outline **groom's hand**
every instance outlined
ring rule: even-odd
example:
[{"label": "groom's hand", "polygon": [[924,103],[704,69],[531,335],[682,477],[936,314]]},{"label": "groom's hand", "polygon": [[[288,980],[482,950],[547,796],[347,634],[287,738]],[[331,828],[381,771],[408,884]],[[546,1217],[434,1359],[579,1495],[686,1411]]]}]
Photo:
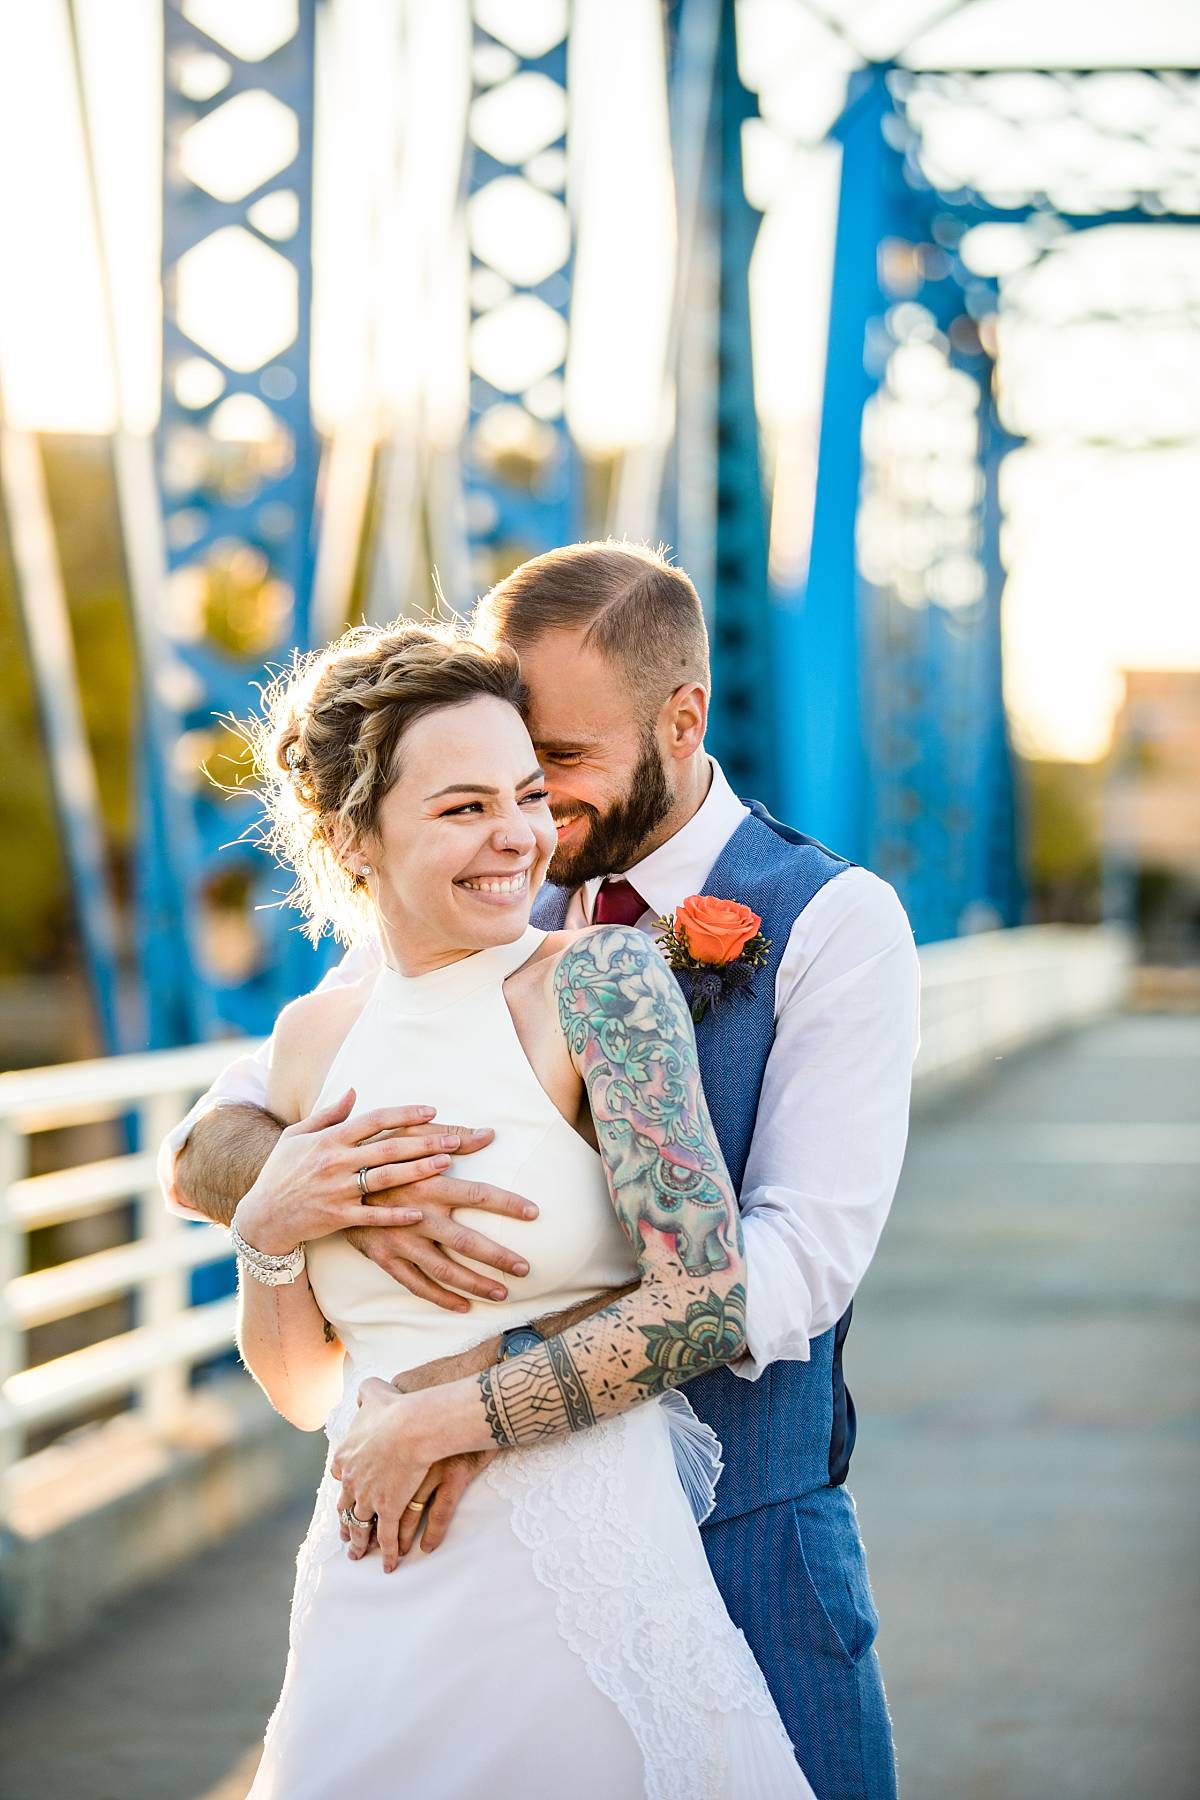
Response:
[{"label": "groom's hand", "polygon": [[435,1463],[414,1495],[414,1503],[421,1500],[425,1506],[423,1514],[405,1507],[399,1530],[399,1555],[407,1555],[420,1535],[420,1551],[431,1554],[444,1540],[450,1524],[466,1490],[500,1452],[495,1449],[452,1456]]},{"label": "groom's hand", "polygon": [[[527,1221],[537,1217],[538,1207],[522,1196],[489,1184],[444,1174],[405,1185],[404,1203],[420,1209],[422,1218],[416,1226],[357,1226],[344,1232],[351,1244],[415,1296],[455,1313],[470,1311],[469,1294],[496,1302],[509,1297],[504,1283],[457,1260],[463,1256],[506,1274],[522,1277],[530,1271],[526,1259],[477,1231],[459,1223],[454,1214],[465,1207]],[[491,1142],[495,1132],[485,1128],[438,1126],[452,1155],[468,1155]],[[386,1204],[390,1195],[382,1191],[377,1198]]]},{"label": "groom's hand", "polygon": [[[420,1551],[432,1553],[443,1541],[465,1491],[500,1451],[484,1451],[451,1456],[433,1465],[413,1499],[425,1502],[425,1511],[421,1515],[406,1508],[401,1521],[399,1546],[401,1555],[407,1555],[420,1532]],[[476,1346],[396,1374],[391,1384],[405,1394],[480,1374],[495,1363],[501,1346],[498,1333]]]},{"label": "groom's hand", "polygon": [[[452,1456],[435,1463],[412,1498],[426,1504],[421,1514],[406,1507],[400,1522],[399,1543],[400,1555],[407,1554],[420,1531],[422,1552],[430,1553],[440,1545],[466,1489],[499,1451],[483,1451]],[[499,1353],[500,1339],[498,1334],[468,1349],[395,1374],[390,1385],[406,1394],[441,1385],[478,1373],[493,1365]],[[341,1540],[351,1542],[351,1533],[339,1520]]]},{"label": "groom's hand", "polygon": [[[452,1456],[433,1465],[413,1498],[426,1503],[423,1515],[406,1509],[400,1525],[400,1554],[407,1554],[420,1531],[422,1552],[431,1552],[442,1543],[466,1489],[500,1452],[491,1450]],[[412,1393],[480,1374],[497,1363],[501,1339],[498,1333],[469,1348],[395,1374],[391,1384],[402,1393]],[[637,1288],[636,1280],[621,1288],[603,1291],[567,1309],[536,1319],[535,1326],[543,1338],[549,1338],[576,1325]],[[344,1541],[349,1541],[350,1534],[343,1524],[340,1531]]]}]

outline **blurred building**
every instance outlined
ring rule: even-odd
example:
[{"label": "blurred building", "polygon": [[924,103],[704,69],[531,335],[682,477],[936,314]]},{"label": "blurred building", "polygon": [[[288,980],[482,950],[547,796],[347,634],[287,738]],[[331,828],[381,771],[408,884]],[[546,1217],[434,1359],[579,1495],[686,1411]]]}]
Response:
[{"label": "blurred building", "polygon": [[1200,672],[1189,670],[1126,670],[1126,694],[1115,725],[1107,822],[1107,850],[1113,862],[1130,872],[1139,920],[1150,956],[1169,961],[1200,960]]}]

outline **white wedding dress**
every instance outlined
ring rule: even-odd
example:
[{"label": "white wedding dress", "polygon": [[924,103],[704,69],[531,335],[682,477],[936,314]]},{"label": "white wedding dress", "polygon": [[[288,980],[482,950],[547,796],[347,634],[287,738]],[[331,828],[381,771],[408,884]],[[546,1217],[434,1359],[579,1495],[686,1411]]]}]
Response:
[{"label": "white wedding dress", "polygon": [[[338,1534],[338,1485],[326,1470],[297,1566],[286,1673],[249,1800],[399,1800],[801,1800],[812,1800],[758,1666],[728,1616],[704,1556],[695,1518],[711,1504],[720,1446],[676,1393],[582,1432],[498,1457],[467,1491],[443,1547],[427,1557],[417,1547],[387,1576],[378,1549],[352,1563]],[[634,1278],[636,1266],[609,1199],[599,1158],[552,1105],[523,1053],[501,985],[529,957],[544,935],[531,926],[519,940],[413,979],[385,967],[330,1069],[322,1096],[355,1086],[359,1109],[421,1098],[447,1123],[493,1125],[495,1142],[471,1158],[471,1175],[527,1195],[541,1208],[535,1222],[463,1215],[528,1258],[531,1275],[508,1281],[510,1300],[456,1315],[415,1298],[337,1235],[308,1246],[308,1270],[317,1299],[347,1349],[345,1395],[326,1426],[332,1445],[346,1435],[365,1376],[389,1376]]]}]

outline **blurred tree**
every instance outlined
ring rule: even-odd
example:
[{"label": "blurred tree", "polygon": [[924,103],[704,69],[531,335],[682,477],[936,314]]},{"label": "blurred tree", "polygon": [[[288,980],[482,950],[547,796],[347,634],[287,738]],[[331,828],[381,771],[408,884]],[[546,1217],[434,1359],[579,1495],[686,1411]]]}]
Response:
[{"label": "blurred tree", "polygon": [[0,978],[40,971],[50,966],[63,939],[72,935],[71,900],[59,846],[52,797],[42,750],[40,723],[31,681],[13,580],[10,550],[0,517],[0,766],[5,772],[0,789],[0,841],[5,847],[4,879],[0,883]]},{"label": "blurred tree", "polygon": [[[46,436],[41,443],[56,540],[67,593],[82,691],[82,707],[100,789],[106,835],[119,896],[127,897],[132,814],[131,757],[134,727],[134,676],[109,449],[104,439]],[[7,774],[0,792],[0,840],[5,848],[4,880],[0,884],[0,980],[60,975],[74,979],[79,975],[73,899],[61,853],[35,692],[32,684],[9,551],[0,519],[0,760]],[[79,1010],[69,1007],[63,1014],[63,1030],[70,1038],[55,1048],[63,1057],[87,1053],[91,1046],[79,1040]],[[22,1044],[4,1044],[7,1060],[27,1061]]]},{"label": "blurred tree", "polygon": [[1032,921],[1095,922],[1100,916],[1102,861],[1101,843],[1104,765],[1029,759],[1021,764],[1030,890],[1030,910]]},{"label": "blurred tree", "polygon": [[46,437],[42,441],[49,497],[81,675],[83,713],[97,773],[114,876],[123,895],[133,822],[132,756],[136,718],[135,675],[124,582],[124,572],[109,443],[105,439]]}]

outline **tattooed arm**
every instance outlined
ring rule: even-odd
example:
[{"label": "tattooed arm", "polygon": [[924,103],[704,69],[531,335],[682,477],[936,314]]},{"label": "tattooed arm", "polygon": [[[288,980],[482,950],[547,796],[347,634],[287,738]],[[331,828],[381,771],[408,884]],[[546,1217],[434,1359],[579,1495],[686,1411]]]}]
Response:
[{"label": "tattooed arm", "polygon": [[570,1054],[585,1084],[614,1208],[638,1258],[641,1281],[633,1291],[531,1352],[486,1370],[476,1380],[493,1443],[518,1446],[566,1430],[578,1430],[739,1356],[744,1345],[745,1273],[737,1203],[715,1137],[700,1083],[692,1021],[675,979],[643,932],[610,925],[583,936],[565,950],[554,976],[558,1013]]},{"label": "tattooed arm", "polygon": [[646,935],[632,929],[606,925],[575,940],[561,956],[554,981],[559,1017],[573,1062],[585,1083],[614,1209],[639,1259],[640,1283],[592,1316],[528,1352],[466,1379],[407,1396],[382,1381],[363,1383],[363,1411],[333,1463],[347,1503],[355,1498],[359,1515],[379,1514],[379,1541],[388,1559],[390,1521],[410,1499],[430,1462],[460,1452],[515,1446],[582,1429],[738,1357],[744,1349],[745,1267],[737,1202],[717,1144],[700,1083],[692,1022],[676,981]]}]

